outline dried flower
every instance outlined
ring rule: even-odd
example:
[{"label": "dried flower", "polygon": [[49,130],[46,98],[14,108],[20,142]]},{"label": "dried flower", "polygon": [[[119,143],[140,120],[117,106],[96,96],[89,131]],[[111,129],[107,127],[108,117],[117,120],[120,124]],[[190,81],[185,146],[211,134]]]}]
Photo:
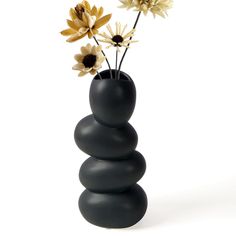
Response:
[{"label": "dried flower", "polygon": [[102,7],[98,8],[95,6],[92,7],[92,9],[90,5],[87,1],[83,1],[83,2],[77,5],[74,9],[70,9],[70,12],[71,20],[67,20],[67,23],[69,27],[69,29],[64,30],[60,33],[65,36],[70,36],[67,40],[67,42],[73,42],[78,40],[88,35],[89,38],[91,38],[98,33],[98,29],[104,25],[110,20],[111,16],[111,14],[102,17],[104,11]]},{"label": "dried flower", "polygon": [[107,29],[109,33],[110,34],[108,34],[104,32],[102,34],[98,34],[104,38],[105,39],[101,39],[98,41],[110,44],[107,48],[112,47],[110,46],[119,47],[128,47],[130,43],[136,42],[137,41],[129,40],[130,37],[133,37],[135,30],[136,29],[133,29],[127,33],[125,35],[125,31],[127,27],[127,25],[125,25],[122,29],[122,27],[121,23],[117,22],[116,24],[116,28],[115,33],[113,31],[110,25],[107,25]]},{"label": "dried flower", "polygon": [[81,47],[81,54],[79,54],[75,55],[75,59],[78,63],[74,66],[73,67],[74,70],[78,70],[80,71],[79,76],[83,76],[89,73],[93,75],[101,68],[101,64],[104,62],[105,58],[102,53],[102,49],[101,46],[92,46],[91,44],[87,44],[87,46],[85,47]]},{"label": "dried flower", "polygon": [[132,8],[136,9],[135,10],[143,12],[146,16],[149,11],[154,14],[154,18],[157,14],[158,15],[162,17],[166,17],[167,13],[167,10],[171,8],[173,4],[173,1],[171,0],[121,0],[119,1],[123,4],[121,7],[129,9]]},{"label": "dried flower", "polygon": [[133,0],[121,0],[119,1],[123,4],[119,7],[121,8],[125,8],[129,9],[133,7],[134,7]]}]

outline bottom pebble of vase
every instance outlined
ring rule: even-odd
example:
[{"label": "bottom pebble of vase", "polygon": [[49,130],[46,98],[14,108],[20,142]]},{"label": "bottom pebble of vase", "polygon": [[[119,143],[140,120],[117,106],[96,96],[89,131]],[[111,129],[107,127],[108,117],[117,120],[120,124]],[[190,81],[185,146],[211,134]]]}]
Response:
[{"label": "bottom pebble of vase", "polygon": [[136,183],[134,186],[123,192],[119,193],[96,193],[85,190],[80,197],[79,202],[79,207],[82,214],[87,221],[93,224],[101,227],[110,228],[122,228],[129,227],[135,224],[142,219],[146,211],[147,207],[147,198],[145,193],[143,189]]}]

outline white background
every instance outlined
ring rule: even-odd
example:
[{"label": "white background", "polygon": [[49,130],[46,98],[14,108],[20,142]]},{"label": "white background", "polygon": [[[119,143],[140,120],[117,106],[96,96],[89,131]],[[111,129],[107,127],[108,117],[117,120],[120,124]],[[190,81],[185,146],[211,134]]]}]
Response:
[{"label": "white background", "polygon": [[[108,230],[89,225],[80,214],[76,203],[84,187],[79,183],[78,176],[79,168],[87,156],[76,147],[73,138],[73,134],[76,123],[90,112],[88,100],[88,92],[92,77],[77,78],[77,72],[70,70],[74,63],[73,55],[79,52],[80,46],[88,43],[87,39],[71,44],[65,42],[65,38],[58,33],[66,27],[66,20],[69,8],[75,6],[76,1],[56,0],[45,1],[14,0],[1,2],[0,13],[0,58],[1,62],[0,77],[0,223],[0,235],[5,236],[40,236],[44,235],[71,236],[90,234],[99,236],[114,235],[152,235],[167,236],[180,235],[184,236],[215,235],[236,236],[236,70],[235,66],[236,54],[235,0],[209,0],[205,1],[187,0],[177,0],[167,19],[142,16],[139,23],[136,38],[140,42],[132,46],[128,53],[123,68],[132,77],[136,84],[138,95],[136,110],[130,122],[139,134],[138,150],[145,156],[147,163],[147,171],[140,183],[147,193],[149,200],[149,207],[146,215],[140,223],[128,229],[120,230]],[[95,4],[104,6],[107,13],[113,12],[112,23],[120,19],[132,27],[137,13],[116,8],[118,1],[98,0]],[[114,49],[106,53],[114,58]]]}]

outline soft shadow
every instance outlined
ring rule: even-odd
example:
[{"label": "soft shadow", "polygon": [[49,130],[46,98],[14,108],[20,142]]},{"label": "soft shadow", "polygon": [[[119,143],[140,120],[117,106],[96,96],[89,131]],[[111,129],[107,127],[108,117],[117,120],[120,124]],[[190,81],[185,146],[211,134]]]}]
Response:
[{"label": "soft shadow", "polygon": [[184,191],[175,195],[167,195],[164,197],[155,197],[149,199],[149,204],[147,212],[144,218],[137,224],[129,229],[136,229],[151,228],[160,226],[160,225],[173,223],[181,221],[190,221],[198,218],[203,219],[204,217],[213,218],[236,218],[236,180],[232,181],[233,180],[223,183],[209,185],[186,191]]}]

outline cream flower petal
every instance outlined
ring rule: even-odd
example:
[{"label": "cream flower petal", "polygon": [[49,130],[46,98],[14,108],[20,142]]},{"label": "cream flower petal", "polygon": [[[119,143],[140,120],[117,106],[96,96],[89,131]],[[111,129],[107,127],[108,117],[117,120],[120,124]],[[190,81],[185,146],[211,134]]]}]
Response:
[{"label": "cream flower petal", "polygon": [[97,17],[98,19],[102,16],[104,11],[103,7],[100,7],[98,11]]},{"label": "cream flower petal", "polygon": [[98,12],[97,8],[94,6],[93,7],[91,11],[91,15],[96,16]]},{"label": "cream flower petal", "polygon": [[61,34],[64,36],[69,36],[76,33],[76,31],[74,29],[71,28],[61,31]]},{"label": "cream flower petal", "polygon": [[91,70],[90,73],[91,75],[95,75],[97,72],[97,70]]},{"label": "cream flower petal", "polygon": [[116,22],[116,35],[119,35],[119,24],[120,23]]},{"label": "cream flower petal", "polygon": [[80,63],[77,64],[73,66],[73,70],[81,70],[85,69],[84,64]]},{"label": "cream flower petal", "polygon": [[96,47],[96,51],[97,55],[101,55],[100,54],[102,55],[101,50],[102,52],[102,46],[100,45]]},{"label": "cream flower petal", "polygon": [[74,21],[68,20],[67,19],[67,23],[69,27],[77,31],[79,28],[79,27]]},{"label": "cream flower petal", "polygon": [[79,29],[78,33],[82,35],[82,34],[86,34],[87,33],[89,29],[87,28],[82,27],[82,28]]},{"label": "cream flower petal", "polygon": [[92,68],[97,71],[98,70],[102,67],[101,66],[100,64],[96,65]]},{"label": "cream flower petal", "polygon": [[81,47],[81,51],[83,54],[87,54],[91,53],[92,46],[90,45],[92,44],[87,44],[86,47]]},{"label": "cream flower petal", "polygon": [[97,29],[93,29],[91,30],[93,35],[99,34],[98,33],[99,31]]},{"label": "cream flower petal", "polygon": [[99,58],[101,59],[97,60],[96,64],[94,66],[95,68],[99,68],[97,67],[101,68],[102,66],[103,61],[104,63],[105,58],[106,57],[102,58]]},{"label": "cream flower petal", "polygon": [[88,73],[89,72],[94,68],[87,67],[83,69],[83,71]]},{"label": "cream flower petal", "polygon": [[88,31],[88,37],[91,39],[94,35],[92,31],[90,31],[92,30]]},{"label": "cream flower petal", "polygon": [[91,50],[91,52],[93,55],[97,55],[95,54],[97,53],[96,46],[93,46]]},{"label": "cream flower petal", "polygon": [[133,36],[134,32],[135,31],[131,31],[122,37],[125,39],[128,38],[132,36]]},{"label": "cream flower petal", "polygon": [[126,8],[129,9],[133,7],[133,0],[121,0],[119,1],[123,4],[122,5],[118,7],[122,8]]},{"label": "cream flower petal", "polygon": [[83,14],[82,16],[82,20],[87,27],[88,25],[88,17],[87,19],[86,14]]},{"label": "cream flower petal", "polygon": [[137,43],[139,41],[135,40],[127,40],[123,42],[127,43],[125,44],[133,43]]},{"label": "cream flower petal", "polygon": [[115,45],[110,44],[112,45],[108,45],[106,48],[108,49],[112,47],[113,46]]},{"label": "cream flower petal", "polygon": [[74,57],[75,60],[82,63],[82,62],[84,58],[85,57],[81,54],[76,54]]},{"label": "cream flower petal", "polygon": [[154,8],[156,9],[151,9],[151,13],[152,12],[154,16],[157,15],[161,16],[161,17],[165,18],[167,14],[167,12],[165,12],[161,9],[158,7]]},{"label": "cream flower petal", "polygon": [[77,26],[80,28],[81,27],[86,27],[86,23],[83,21],[79,19],[75,19],[74,22],[76,25]]},{"label": "cream flower petal", "polygon": [[72,8],[71,8],[69,13],[72,20],[74,20],[78,18],[76,14],[74,9]]},{"label": "cream flower petal", "polygon": [[86,75],[87,73],[88,72],[81,71],[79,74],[80,77]]},{"label": "cream flower petal", "polygon": [[83,1],[83,3],[87,10],[90,11],[91,11],[91,7],[88,1],[84,0]]},{"label": "cream flower petal", "polygon": [[95,65],[101,64],[103,61],[104,63],[105,57],[102,55],[98,56],[97,57],[97,61]]},{"label": "cream flower petal", "polygon": [[67,39],[67,42],[74,42],[86,36],[86,34],[82,35],[79,33],[77,33],[73,35]]},{"label": "cream flower petal", "polygon": [[103,32],[102,34],[98,34],[101,36],[107,39],[110,39],[110,37],[107,33]]},{"label": "cream flower petal", "polygon": [[123,28],[122,33],[121,31],[121,35],[123,35],[127,27],[127,23]]},{"label": "cream flower petal", "polygon": [[114,32],[113,32],[111,27],[109,23],[107,26],[107,28],[108,30],[112,37],[113,35],[114,37]]},{"label": "cream flower petal", "polygon": [[84,13],[87,19],[88,25],[88,26],[91,30],[95,24],[96,20],[96,16],[92,16],[85,12],[86,13]]},{"label": "cream flower petal", "polygon": [[97,41],[105,43],[113,43],[111,44],[115,43],[110,39],[106,39],[102,40],[100,39]]},{"label": "cream flower petal", "polygon": [[107,14],[109,15],[106,15],[100,18],[96,21],[94,27],[95,25],[96,30],[97,29],[101,27],[107,23],[111,18],[112,14]]}]

